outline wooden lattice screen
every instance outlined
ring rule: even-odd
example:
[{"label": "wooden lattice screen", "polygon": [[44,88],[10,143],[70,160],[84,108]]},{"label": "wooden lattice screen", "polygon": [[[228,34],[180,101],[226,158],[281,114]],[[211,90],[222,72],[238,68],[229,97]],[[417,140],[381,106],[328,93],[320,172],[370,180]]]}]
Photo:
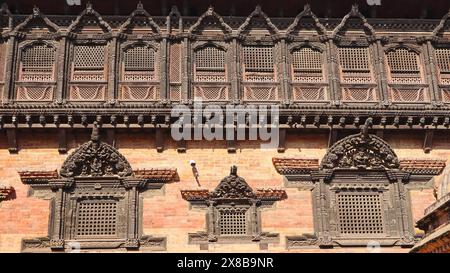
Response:
[{"label": "wooden lattice screen", "polygon": [[198,50],[195,53],[195,80],[201,82],[222,82],[226,81],[225,64],[225,51],[213,46],[209,46]]},{"label": "wooden lattice screen", "polygon": [[273,46],[244,46],[243,51],[244,81],[260,82],[275,81],[274,65]]}]

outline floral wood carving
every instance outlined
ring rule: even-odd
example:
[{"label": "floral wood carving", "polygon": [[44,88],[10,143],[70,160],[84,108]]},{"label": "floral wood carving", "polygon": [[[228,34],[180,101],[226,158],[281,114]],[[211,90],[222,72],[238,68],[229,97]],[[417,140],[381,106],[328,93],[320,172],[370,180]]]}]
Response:
[{"label": "floral wood carving", "polygon": [[219,184],[216,188],[210,195],[214,198],[225,198],[229,199],[242,198],[254,198],[255,196],[254,192],[243,178],[237,175],[237,166],[232,166],[230,171],[230,175],[223,178]]},{"label": "floral wood carving", "polygon": [[88,176],[94,177],[103,176],[131,176],[133,172],[130,165],[123,155],[120,154],[116,149],[109,145],[100,141],[99,140],[98,128],[96,123],[94,123],[94,127],[92,133],[90,141],[81,146],[66,159],[60,171],[60,175],[63,177]]},{"label": "floral wood carving", "polygon": [[371,135],[367,132],[370,121],[369,118],[364,126],[361,133],[349,136],[335,143],[329,150],[323,159],[320,169],[350,168],[367,169],[397,169],[400,167],[398,159],[395,153],[385,141],[375,135]]}]

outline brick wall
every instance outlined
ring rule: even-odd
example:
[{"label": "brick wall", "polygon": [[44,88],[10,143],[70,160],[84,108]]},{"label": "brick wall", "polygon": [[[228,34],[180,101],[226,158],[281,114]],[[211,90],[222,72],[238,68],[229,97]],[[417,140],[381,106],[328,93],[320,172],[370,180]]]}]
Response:
[{"label": "brick wall", "polygon": [[[118,150],[127,158],[133,168],[170,167],[177,168],[181,181],[165,185],[163,189],[146,195],[143,204],[143,230],[145,234],[167,236],[167,251],[172,252],[191,252],[200,251],[199,245],[188,245],[188,233],[205,230],[205,210],[189,209],[189,203],[181,198],[180,189],[198,189],[188,160],[196,160],[202,188],[213,190],[222,178],[229,174],[230,165],[238,165],[238,174],[244,178],[252,188],[283,188],[283,178],[276,171],[271,162],[272,157],[280,156],[276,150],[260,150],[258,141],[239,142],[236,154],[228,154],[225,142],[188,141],[186,153],[178,153],[174,142],[167,140],[165,144],[166,149],[161,153],[156,152],[153,135],[136,132],[116,133]],[[2,183],[14,186],[17,198],[0,203],[0,252],[20,252],[21,238],[47,236],[49,209],[49,201],[27,196],[28,187],[22,184],[17,173],[20,169],[37,170],[50,170],[59,169],[67,155],[60,155],[57,150],[57,134],[51,131],[44,130],[31,132],[18,132],[18,143],[20,150],[18,154],[9,154],[4,131],[0,135],[0,178]],[[280,244],[269,244],[269,252],[287,251],[285,245],[285,236],[314,232],[313,224],[311,192],[287,188],[288,199],[276,203],[273,208],[265,209],[262,214],[262,230],[280,234]],[[399,158],[426,158],[445,159],[450,163],[450,143],[447,136],[435,136],[435,148],[430,154],[424,154],[422,149],[423,137],[419,135],[403,134],[385,134],[385,138],[392,146]],[[286,152],[281,155],[309,157],[321,159],[325,154],[328,137],[327,133],[303,133],[295,135],[288,135]],[[411,192],[413,217],[417,221],[423,214],[424,209],[434,201],[431,188]],[[231,252],[260,251],[258,244],[223,244],[209,246],[209,251]],[[71,150],[89,139],[88,130],[69,134],[68,144]],[[367,252],[367,248],[336,248],[330,250],[306,249],[301,252]],[[385,252],[407,252],[408,249],[393,248],[381,250]],[[436,183],[440,182],[440,177],[436,177]]]}]

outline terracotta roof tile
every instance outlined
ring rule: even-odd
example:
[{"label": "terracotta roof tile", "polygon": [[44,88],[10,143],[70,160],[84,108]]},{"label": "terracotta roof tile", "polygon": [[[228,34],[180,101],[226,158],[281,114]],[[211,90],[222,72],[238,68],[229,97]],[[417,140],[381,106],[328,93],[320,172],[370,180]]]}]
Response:
[{"label": "terracotta roof tile", "polygon": [[205,189],[206,190],[181,190],[181,192],[182,198],[188,201],[199,201],[204,200],[209,198],[209,191]]},{"label": "terracotta roof tile", "polygon": [[414,159],[403,159],[405,160],[400,160],[400,169],[402,170],[411,172],[413,174],[435,175],[439,175],[442,172],[446,165],[445,160],[436,160]]},{"label": "terracotta roof tile", "polygon": [[52,179],[56,179],[59,177],[58,173],[55,169],[54,171],[20,171],[18,172],[23,183],[29,183],[47,180]]},{"label": "terracotta roof tile", "polygon": [[256,194],[257,197],[262,199],[265,200],[282,200],[287,198],[287,195],[285,191],[284,190],[276,189],[257,189]]},{"label": "terracotta roof tile", "polygon": [[167,181],[172,181],[177,179],[178,178],[177,171],[176,169],[165,169],[153,168],[151,169],[139,169],[134,171],[134,175],[136,178],[151,179]]},{"label": "terracotta roof tile", "polygon": [[0,185],[0,201],[7,200],[11,195],[14,191],[14,188],[9,186],[4,186]]},{"label": "terracotta roof tile", "polygon": [[271,159],[278,173],[283,174],[307,174],[312,173],[310,172],[319,168],[319,159],[310,159],[290,157],[275,158],[277,157]]}]

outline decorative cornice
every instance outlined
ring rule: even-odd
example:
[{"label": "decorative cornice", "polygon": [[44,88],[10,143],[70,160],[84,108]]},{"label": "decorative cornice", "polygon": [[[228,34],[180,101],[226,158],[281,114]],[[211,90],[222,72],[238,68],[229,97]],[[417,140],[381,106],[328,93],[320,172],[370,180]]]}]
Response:
[{"label": "decorative cornice", "polygon": [[10,186],[6,186],[0,185],[0,202],[2,201],[9,200],[13,194],[15,190],[14,189],[14,188]]},{"label": "decorative cornice", "polygon": [[437,175],[441,174],[444,169],[446,165],[446,161],[444,160],[437,160],[415,159],[402,159],[404,160],[400,160],[400,169],[404,171],[410,172],[411,174],[418,175]]},{"label": "decorative cornice", "polygon": [[172,181],[176,181],[179,179],[178,176],[177,169],[173,168],[168,169],[164,168],[153,168],[151,169],[138,169],[134,171],[133,172],[135,178],[145,179],[155,181],[163,181],[167,182]]},{"label": "decorative cornice", "polygon": [[317,159],[306,158],[286,157],[275,157],[271,159],[275,168],[279,174],[285,175],[304,174],[308,174],[313,171],[317,171],[319,167],[319,160]]}]

